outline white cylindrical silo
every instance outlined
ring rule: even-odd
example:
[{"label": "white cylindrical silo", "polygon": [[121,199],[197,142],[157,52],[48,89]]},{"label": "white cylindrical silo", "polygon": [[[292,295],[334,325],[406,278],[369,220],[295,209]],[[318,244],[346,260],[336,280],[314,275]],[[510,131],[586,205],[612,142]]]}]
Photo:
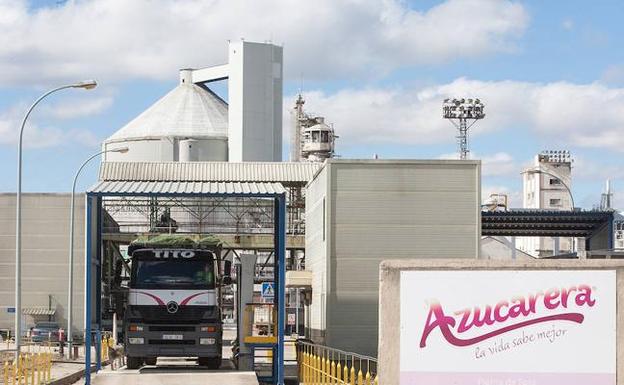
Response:
[{"label": "white cylindrical silo", "polygon": [[179,141],[179,162],[193,162],[198,161],[198,142],[193,139],[184,139]]}]

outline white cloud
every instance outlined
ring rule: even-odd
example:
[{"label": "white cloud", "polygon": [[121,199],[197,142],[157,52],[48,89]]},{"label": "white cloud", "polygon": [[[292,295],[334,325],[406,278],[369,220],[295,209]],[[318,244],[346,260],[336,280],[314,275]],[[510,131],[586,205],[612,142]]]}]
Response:
[{"label": "white cloud", "polygon": [[0,85],[68,80],[72,81],[93,77],[109,80],[130,78],[173,79],[178,68],[193,66],[199,67],[224,62],[226,58],[226,40],[244,38],[256,41],[270,40],[285,45],[285,69],[287,74],[313,79],[362,75],[373,76],[401,67],[514,50],[516,41],[527,28],[529,16],[522,5],[512,0],[447,0],[424,11],[413,10],[401,0],[369,1],[352,0],[348,1],[323,0],[294,2],[290,0],[250,1],[238,0],[190,0],[153,2],[148,0],[77,0],[46,8],[30,9],[26,0],[0,0]]},{"label": "white cloud", "polygon": [[[382,143],[427,144],[453,141],[456,134],[455,128],[441,117],[442,100],[449,97],[479,97],[486,105],[486,117],[469,130],[471,136],[507,130],[529,130],[543,138],[552,140],[559,145],[606,148],[624,152],[624,88],[610,88],[600,83],[580,84],[557,82],[547,84],[513,81],[480,81],[460,78],[450,83],[417,89],[394,89],[382,88],[344,89],[332,94],[321,91],[305,92],[306,105],[308,109],[322,112],[329,122],[334,123],[338,135],[350,143]],[[294,104],[294,96],[285,99],[287,108]]]},{"label": "white cloud", "polygon": [[571,19],[566,19],[564,20],[563,20],[561,25],[563,29],[570,31],[571,30],[574,28],[574,21]]},{"label": "white cloud", "polygon": [[[499,152],[488,155],[483,155],[471,152],[468,157],[471,159],[479,159],[482,163],[482,176],[486,177],[491,176],[507,176],[511,177],[514,175],[518,176],[521,171],[521,166],[514,161],[513,157],[509,153],[503,152]],[[449,154],[444,154],[439,156],[440,159],[458,159],[459,157],[458,153],[451,153]]]},{"label": "white cloud", "polygon": [[45,106],[43,109],[46,114],[58,119],[69,119],[100,114],[112,106],[114,99],[108,95],[103,97],[75,98],[64,99],[63,101],[50,106]]},{"label": "white cloud", "polygon": [[[78,143],[82,145],[95,146],[99,145],[99,140],[91,133],[86,130],[78,129],[69,129],[65,130],[54,126],[40,126],[34,120],[29,120],[24,129],[23,147],[28,148],[41,148],[57,146],[66,143]],[[23,114],[27,107],[20,104],[12,107],[0,113],[0,145],[16,145],[19,138],[19,132]]]}]

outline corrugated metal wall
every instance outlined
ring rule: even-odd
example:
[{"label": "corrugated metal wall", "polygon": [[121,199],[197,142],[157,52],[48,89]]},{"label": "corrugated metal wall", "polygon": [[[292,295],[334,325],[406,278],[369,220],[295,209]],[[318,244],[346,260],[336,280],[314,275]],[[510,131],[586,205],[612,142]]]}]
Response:
[{"label": "corrugated metal wall", "polygon": [[[70,198],[69,194],[37,194],[27,193],[22,196],[22,291],[22,308],[35,307],[48,307],[49,295],[52,295],[52,308],[57,310],[53,320],[66,324],[66,310],[67,306],[69,210]],[[14,314],[7,312],[7,307],[14,307],[15,241],[15,193],[11,194],[0,194],[0,328],[13,328]],[[74,326],[78,331],[83,329],[84,273],[84,194],[77,194],[75,207],[74,292]],[[25,315],[26,327],[32,326],[33,318]]]},{"label": "corrugated metal wall", "polygon": [[[313,295],[317,297],[327,296],[326,312],[326,343],[330,346],[363,354],[376,355],[377,343],[378,265],[381,260],[399,258],[478,258],[480,231],[480,163],[476,161],[350,161],[335,160],[327,164],[324,171],[329,173],[327,208],[329,216],[329,225],[326,231],[329,242],[328,282],[327,289]],[[319,213],[307,205],[306,219],[308,228]],[[306,236],[306,264],[310,257],[310,250],[316,247],[314,238]],[[308,186],[308,193],[322,187],[323,179],[318,177]],[[308,265],[315,275],[323,275],[314,271],[317,265]],[[313,312],[319,307],[313,305]]]},{"label": "corrugated metal wall", "polygon": [[311,325],[306,325],[314,339],[322,341],[324,337],[323,331],[325,323],[325,311],[326,293],[325,289],[327,281],[327,246],[325,228],[326,219],[327,195],[327,169],[322,169],[306,190],[306,253],[305,258],[306,270],[312,270],[312,286],[321,289],[312,291],[312,301],[310,309],[311,313],[310,317]]}]

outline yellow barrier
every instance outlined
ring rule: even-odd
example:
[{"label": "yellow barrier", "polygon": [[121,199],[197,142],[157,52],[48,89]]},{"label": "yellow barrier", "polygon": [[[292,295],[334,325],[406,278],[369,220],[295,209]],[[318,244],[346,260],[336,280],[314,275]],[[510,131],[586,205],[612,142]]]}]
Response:
[{"label": "yellow barrier", "polygon": [[3,380],[5,385],[40,385],[49,383],[51,379],[52,357],[52,353],[22,353],[15,361],[6,361],[3,366]]},{"label": "yellow barrier", "polygon": [[298,364],[299,382],[304,385],[378,385],[378,380],[376,372],[377,361],[373,358],[359,355],[319,345],[312,344],[304,342],[297,342],[297,358]]}]

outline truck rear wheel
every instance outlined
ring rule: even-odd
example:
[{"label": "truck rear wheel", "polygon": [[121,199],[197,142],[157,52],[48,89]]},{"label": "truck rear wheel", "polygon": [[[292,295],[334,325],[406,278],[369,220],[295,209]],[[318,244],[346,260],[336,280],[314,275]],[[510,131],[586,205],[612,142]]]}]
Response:
[{"label": "truck rear wheel", "polygon": [[198,360],[199,365],[207,367],[208,369],[215,370],[220,368],[221,364],[221,357],[199,357]]},{"label": "truck rear wheel", "polygon": [[139,369],[142,365],[144,360],[140,357],[133,357],[127,356],[126,361],[127,370],[128,369]]},{"label": "truck rear wheel", "polygon": [[153,366],[157,364],[157,357],[146,357],[144,361],[146,366],[147,365]]}]

